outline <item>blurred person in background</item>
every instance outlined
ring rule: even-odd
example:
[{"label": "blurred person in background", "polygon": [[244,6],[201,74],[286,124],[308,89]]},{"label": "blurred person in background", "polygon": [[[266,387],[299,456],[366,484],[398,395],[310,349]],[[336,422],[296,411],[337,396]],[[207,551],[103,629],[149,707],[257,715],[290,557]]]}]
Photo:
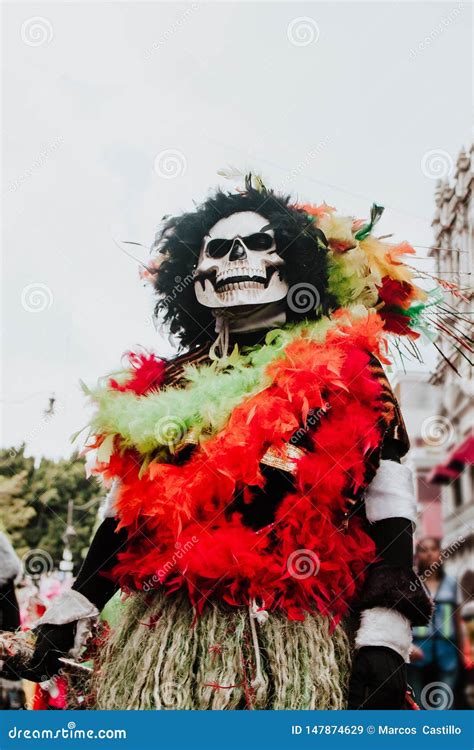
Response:
[{"label": "blurred person in background", "polygon": [[423,697],[423,689],[434,682],[441,683],[446,687],[448,705],[443,705],[442,708],[453,708],[453,702],[451,698],[454,694],[460,671],[460,651],[462,644],[462,631],[460,611],[460,596],[458,584],[455,578],[446,574],[443,569],[441,543],[439,539],[429,537],[419,540],[416,546],[416,562],[418,574],[428,589],[433,599],[435,607],[431,621],[428,625],[413,627],[413,644],[410,654],[409,681],[415,693],[416,700],[423,709],[436,706],[424,705],[427,701]]},{"label": "blurred person in background", "polygon": [[466,599],[461,609],[461,619],[463,623],[463,651],[464,673],[462,676],[462,693],[459,708],[474,710],[474,600],[471,593],[470,597]]},{"label": "blurred person in background", "polygon": [[[15,579],[21,574],[21,563],[5,533],[0,532],[0,631],[15,631],[20,625],[20,613],[15,591]],[[0,709],[20,709],[23,704],[22,682],[15,673],[11,672],[0,658]]]}]

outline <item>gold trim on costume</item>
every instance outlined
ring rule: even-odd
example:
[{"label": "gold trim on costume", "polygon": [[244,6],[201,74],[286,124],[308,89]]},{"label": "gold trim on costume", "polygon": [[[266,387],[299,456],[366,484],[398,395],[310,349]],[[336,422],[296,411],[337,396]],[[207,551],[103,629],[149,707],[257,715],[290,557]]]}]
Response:
[{"label": "gold trim on costume", "polygon": [[297,460],[301,458],[308,452],[303,449],[290,443],[286,443],[280,446],[270,446],[265,453],[260,462],[274,468],[280,469],[292,474],[296,474],[297,464]]}]

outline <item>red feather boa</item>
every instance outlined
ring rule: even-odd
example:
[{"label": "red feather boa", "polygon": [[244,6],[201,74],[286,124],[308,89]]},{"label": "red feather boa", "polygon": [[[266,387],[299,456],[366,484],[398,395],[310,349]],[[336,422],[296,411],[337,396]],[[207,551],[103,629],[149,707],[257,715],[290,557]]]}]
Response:
[{"label": "red feather boa", "polygon": [[[280,608],[292,619],[304,619],[304,613],[318,611],[339,620],[363,582],[365,569],[375,556],[374,544],[356,517],[350,521],[347,531],[341,527],[350,492],[363,488],[369,454],[380,448],[383,421],[385,416],[380,384],[369,368],[369,350],[379,353],[380,323],[342,320],[342,325],[329,331],[323,344],[299,337],[286,347],[284,356],[273,361],[268,370],[273,384],[235,409],[226,427],[196,449],[191,458],[181,466],[169,463],[152,463],[139,478],[141,457],[132,451],[121,452],[118,443],[109,463],[100,467],[105,476],[121,478],[122,486],[117,503],[120,526],[128,529],[129,541],[114,572],[123,588],[148,590],[165,584],[170,590],[187,589],[192,604],[199,613],[207,600],[222,600],[232,605],[246,605],[255,597],[266,609]],[[237,513],[229,521],[224,512],[238,488],[264,485],[259,462],[270,445],[280,445],[305,424],[309,409],[320,409],[318,428],[310,433],[313,450],[299,460],[294,491],[283,497],[274,524],[257,532],[243,525]]]}]

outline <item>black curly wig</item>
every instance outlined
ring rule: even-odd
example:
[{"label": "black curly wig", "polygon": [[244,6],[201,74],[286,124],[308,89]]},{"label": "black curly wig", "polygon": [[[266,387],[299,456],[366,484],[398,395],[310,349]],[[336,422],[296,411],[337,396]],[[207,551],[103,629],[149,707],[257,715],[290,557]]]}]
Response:
[{"label": "black curly wig", "polygon": [[296,207],[290,203],[290,196],[280,196],[264,188],[256,190],[247,178],[245,192],[227,193],[219,190],[194,211],[166,219],[164,226],[154,244],[154,250],[165,255],[153,282],[159,297],[155,311],[178,339],[183,348],[189,349],[213,340],[215,336],[215,320],[211,309],[200,304],[196,299],[193,280],[193,272],[197,264],[203,240],[210,230],[219,220],[237,212],[250,211],[257,212],[267,219],[275,233],[277,252],[286,261],[282,269],[282,276],[290,287],[302,282],[316,290],[319,297],[319,305],[313,310],[300,315],[287,305],[287,321],[318,318],[336,307],[335,298],[328,292],[327,249],[326,238],[303,209]]}]

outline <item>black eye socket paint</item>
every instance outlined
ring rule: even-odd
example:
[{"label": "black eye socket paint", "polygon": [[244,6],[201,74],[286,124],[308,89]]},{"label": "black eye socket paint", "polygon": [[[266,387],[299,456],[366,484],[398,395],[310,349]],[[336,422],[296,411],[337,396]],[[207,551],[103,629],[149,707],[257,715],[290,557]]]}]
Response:
[{"label": "black eye socket paint", "polygon": [[222,239],[216,238],[209,241],[206,248],[206,253],[208,257],[217,258],[222,258],[231,251],[236,242],[245,246],[246,249],[257,251],[265,251],[270,249],[274,241],[272,236],[263,232],[260,232],[244,237],[237,236],[232,239]]}]

